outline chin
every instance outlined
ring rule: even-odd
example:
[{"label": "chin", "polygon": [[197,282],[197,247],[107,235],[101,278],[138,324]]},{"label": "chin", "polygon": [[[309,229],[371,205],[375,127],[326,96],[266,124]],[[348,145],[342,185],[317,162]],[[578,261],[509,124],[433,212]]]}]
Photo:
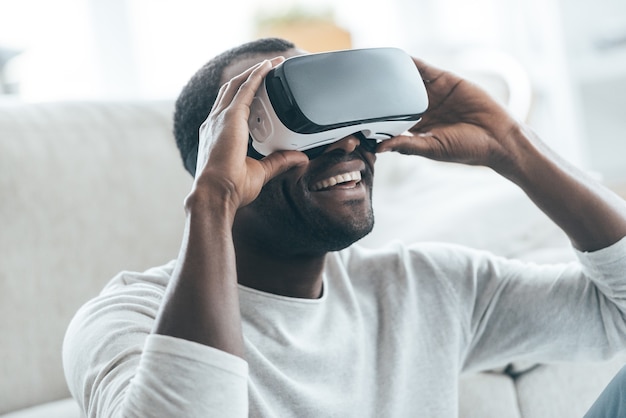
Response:
[{"label": "chin", "polygon": [[323,228],[318,228],[315,232],[310,234],[309,239],[309,247],[316,247],[325,252],[339,251],[346,248],[365,237],[372,231],[374,224],[374,218],[370,213],[367,217],[356,219],[352,218],[351,220],[339,223],[328,224]]}]

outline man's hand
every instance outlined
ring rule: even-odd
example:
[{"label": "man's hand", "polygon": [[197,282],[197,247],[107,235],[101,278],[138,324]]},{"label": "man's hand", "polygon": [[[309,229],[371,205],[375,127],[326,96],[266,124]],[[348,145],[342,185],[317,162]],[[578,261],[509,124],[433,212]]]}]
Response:
[{"label": "man's hand", "polygon": [[295,151],[285,151],[273,153],[261,160],[256,160],[246,156],[247,152],[249,134],[248,127],[249,107],[263,79],[273,66],[284,60],[281,56],[270,61],[265,61],[254,66],[223,85],[220,90],[213,108],[200,129],[196,175],[192,193],[198,193],[200,189],[206,191],[203,195],[213,197],[222,196],[228,199],[233,211],[252,202],[258,195],[263,187],[270,179],[294,166],[309,161],[305,154]]},{"label": "man's hand", "polygon": [[436,160],[488,166],[500,171],[515,157],[514,133],[520,129],[519,123],[498,103],[478,86],[451,73],[433,67],[415,58],[413,59],[425,82],[429,100],[429,107],[421,121],[414,126],[409,133],[382,142],[378,147],[378,152],[395,151],[405,154],[419,155]]},{"label": "man's hand", "polygon": [[422,156],[437,160],[488,166],[515,183],[568,235],[575,247],[583,251],[592,251],[611,245],[626,235],[626,205],[622,199],[596,183],[586,175],[551,151],[529,128],[518,122],[501,106],[479,87],[450,73],[440,70],[414,59],[416,65],[426,84],[430,105],[422,120],[412,128],[408,134],[397,136],[378,144],[377,152],[391,151]]}]

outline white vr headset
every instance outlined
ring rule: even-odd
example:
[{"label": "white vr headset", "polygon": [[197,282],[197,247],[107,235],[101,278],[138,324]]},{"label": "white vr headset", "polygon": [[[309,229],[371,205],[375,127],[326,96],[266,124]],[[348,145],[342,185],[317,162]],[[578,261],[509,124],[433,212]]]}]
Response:
[{"label": "white vr headset", "polygon": [[251,140],[251,148],[262,157],[278,150],[297,150],[304,151],[330,144],[352,134],[378,142],[401,134],[417,123],[428,106],[427,92],[419,72],[410,56],[398,48],[372,48],[303,55],[289,58],[268,73],[252,102],[248,121]]}]

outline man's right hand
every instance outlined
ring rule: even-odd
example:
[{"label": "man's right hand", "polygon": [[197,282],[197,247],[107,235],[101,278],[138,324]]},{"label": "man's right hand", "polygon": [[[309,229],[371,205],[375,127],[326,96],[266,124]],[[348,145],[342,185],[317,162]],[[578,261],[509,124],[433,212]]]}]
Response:
[{"label": "man's right hand", "polygon": [[276,65],[284,60],[281,56],[268,61],[267,60],[254,66],[222,85],[210,114],[200,128],[198,156],[195,180],[191,196],[195,196],[199,193],[204,197],[225,197],[234,214],[237,209],[250,203],[257,197],[263,187],[270,179],[294,166],[305,163],[309,160],[304,153],[293,151],[284,151],[276,152],[260,160],[256,160],[247,156],[249,132],[248,127],[249,107],[266,74]]}]

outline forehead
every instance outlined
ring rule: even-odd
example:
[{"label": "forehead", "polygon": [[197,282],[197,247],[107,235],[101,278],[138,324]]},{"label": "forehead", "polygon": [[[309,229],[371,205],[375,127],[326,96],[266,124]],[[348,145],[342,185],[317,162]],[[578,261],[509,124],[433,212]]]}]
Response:
[{"label": "forehead", "polygon": [[271,59],[280,56],[287,58],[305,54],[308,52],[298,49],[290,49],[282,52],[261,53],[252,55],[249,55],[234,61],[224,69],[220,82],[220,84],[223,84],[229,80],[243,72],[254,65],[266,59]]}]

